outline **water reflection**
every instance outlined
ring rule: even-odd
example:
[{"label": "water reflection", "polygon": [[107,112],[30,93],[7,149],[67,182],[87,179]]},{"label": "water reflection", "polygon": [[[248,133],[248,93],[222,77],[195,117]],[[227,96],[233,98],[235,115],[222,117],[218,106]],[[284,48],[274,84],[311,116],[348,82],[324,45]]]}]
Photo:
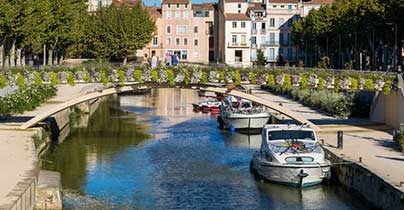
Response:
[{"label": "water reflection", "polygon": [[260,146],[261,139],[259,135],[252,136],[224,131],[217,129],[216,120],[209,115],[193,112],[191,103],[200,100],[195,92],[189,90],[167,89],[158,89],[145,96],[122,96],[118,98],[111,98],[100,107],[88,123],[89,127],[76,129],[67,140],[46,154],[43,168],[60,171],[62,175],[62,185],[66,189],[79,191],[75,193],[67,193],[64,201],[67,209],[241,209],[367,209],[360,202],[337,186],[320,186],[303,190],[257,181],[249,172],[249,163],[253,154]]}]

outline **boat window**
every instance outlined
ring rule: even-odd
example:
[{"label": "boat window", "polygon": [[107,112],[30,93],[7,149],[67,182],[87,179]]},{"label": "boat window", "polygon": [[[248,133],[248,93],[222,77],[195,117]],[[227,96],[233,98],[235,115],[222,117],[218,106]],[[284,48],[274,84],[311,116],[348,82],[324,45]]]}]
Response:
[{"label": "boat window", "polygon": [[314,161],[314,158],[310,157],[289,157],[284,159],[286,160],[285,161],[288,163],[297,163],[312,162]]},{"label": "boat window", "polygon": [[291,139],[296,140],[294,139],[305,140],[315,140],[314,132],[310,131],[294,130],[281,130],[279,131],[274,131],[268,132],[268,139],[269,141],[278,140],[285,140]]}]

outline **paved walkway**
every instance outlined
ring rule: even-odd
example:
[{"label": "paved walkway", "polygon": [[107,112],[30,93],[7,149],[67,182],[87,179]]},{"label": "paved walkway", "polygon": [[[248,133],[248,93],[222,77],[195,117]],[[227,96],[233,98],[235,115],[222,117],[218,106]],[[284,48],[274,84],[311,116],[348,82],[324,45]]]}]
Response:
[{"label": "paved walkway", "polygon": [[17,184],[23,180],[26,175],[36,167],[36,149],[31,138],[38,132],[34,130],[23,131],[19,130],[12,130],[14,129],[30,116],[34,116],[59,104],[77,97],[100,86],[96,84],[78,84],[73,87],[65,85],[60,85],[58,88],[58,94],[46,103],[39,107],[34,111],[27,112],[19,116],[0,121],[0,206],[7,201],[5,198],[7,194],[11,192]]},{"label": "paved walkway", "polygon": [[[317,138],[324,139],[325,147],[340,156],[353,161],[359,161],[359,157],[362,157],[362,162],[371,170],[375,172],[386,180],[390,180],[396,187],[400,182],[404,182],[404,156],[397,145],[392,139],[392,135],[384,131],[377,131],[372,129],[362,128],[374,123],[364,119],[337,119],[320,111],[306,107],[290,99],[272,94],[266,91],[255,89],[253,94],[276,103],[282,103],[282,106],[306,118],[323,129],[334,131],[332,132],[321,132]],[[344,149],[336,149],[337,138],[336,133],[337,130],[344,130]],[[400,189],[404,190],[404,185]]]}]

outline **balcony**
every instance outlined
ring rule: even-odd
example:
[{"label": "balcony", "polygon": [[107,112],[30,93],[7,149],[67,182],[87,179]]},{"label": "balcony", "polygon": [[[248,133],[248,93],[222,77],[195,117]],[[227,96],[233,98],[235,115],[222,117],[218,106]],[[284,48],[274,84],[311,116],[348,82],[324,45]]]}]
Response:
[{"label": "balcony", "polygon": [[260,34],[266,34],[266,29],[261,29],[260,32]]},{"label": "balcony", "polygon": [[254,49],[258,48],[257,47],[257,44],[251,44],[251,48]]},{"label": "balcony", "polygon": [[232,43],[228,43],[228,47],[231,48],[248,48],[250,47],[246,44],[248,43],[236,43],[230,42]]},{"label": "balcony", "polygon": [[279,41],[268,41],[264,44],[266,44],[266,46],[271,47],[280,46]]},{"label": "balcony", "polygon": [[256,29],[252,29],[251,33],[253,34],[257,34],[257,30]]}]

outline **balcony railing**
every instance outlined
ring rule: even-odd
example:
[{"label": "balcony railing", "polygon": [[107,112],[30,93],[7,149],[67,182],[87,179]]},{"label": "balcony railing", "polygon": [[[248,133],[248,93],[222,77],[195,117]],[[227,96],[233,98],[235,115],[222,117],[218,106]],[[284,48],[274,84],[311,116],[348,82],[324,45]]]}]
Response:
[{"label": "balcony railing", "polygon": [[252,29],[251,33],[253,34],[257,34],[257,30],[256,29]]},{"label": "balcony railing", "polygon": [[257,47],[257,44],[251,44],[251,48],[254,49],[258,48]]},{"label": "balcony railing", "polygon": [[266,33],[266,29],[261,29],[260,32],[261,34],[265,34]]},{"label": "balcony railing", "polygon": [[230,42],[229,44],[228,42],[228,47],[234,47],[245,48],[250,47],[246,44],[248,43],[238,43]]}]

